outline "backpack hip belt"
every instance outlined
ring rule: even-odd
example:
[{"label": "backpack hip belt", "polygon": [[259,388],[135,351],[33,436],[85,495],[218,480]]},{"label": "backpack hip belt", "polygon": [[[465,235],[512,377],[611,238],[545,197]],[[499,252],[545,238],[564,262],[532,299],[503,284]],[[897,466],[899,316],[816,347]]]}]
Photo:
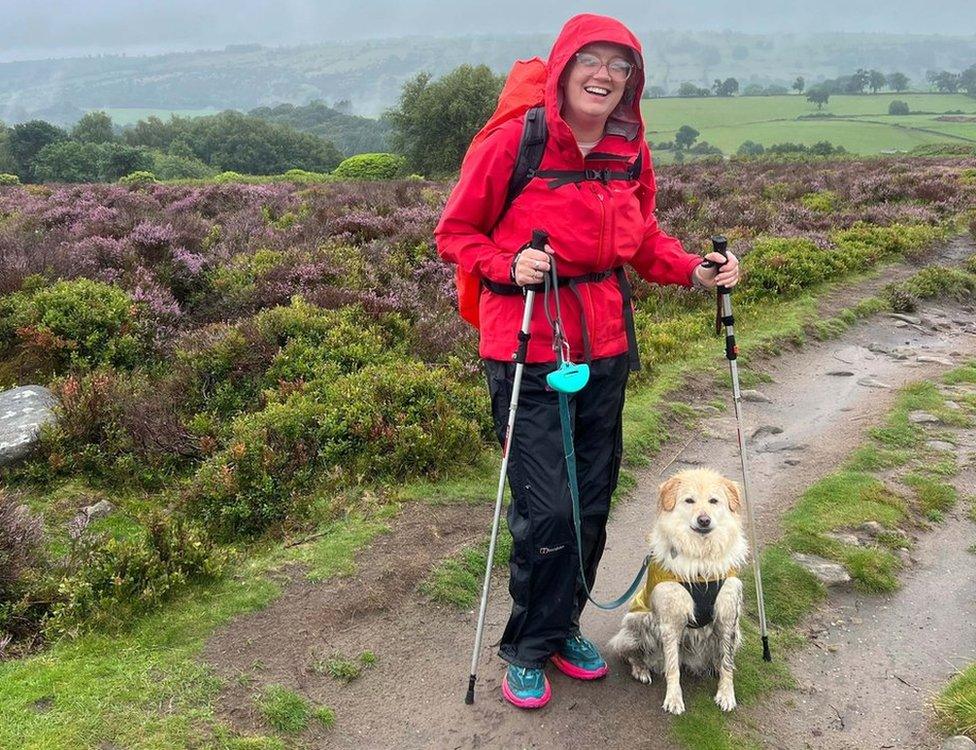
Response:
[{"label": "backpack hip belt", "polygon": [[[641,368],[637,342],[632,303],[632,288],[623,266],[618,266],[608,270],[575,276],[559,276],[558,287],[568,287],[580,303],[581,328],[585,360],[588,364],[592,360],[587,321],[581,295],[578,288],[579,284],[601,282],[615,275],[617,279],[622,299],[622,307],[628,344],[629,367],[634,373]],[[513,284],[501,283],[486,279],[481,279],[482,285],[493,293],[508,296],[522,295],[526,290],[540,291],[544,288],[542,284],[521,287]]]}]

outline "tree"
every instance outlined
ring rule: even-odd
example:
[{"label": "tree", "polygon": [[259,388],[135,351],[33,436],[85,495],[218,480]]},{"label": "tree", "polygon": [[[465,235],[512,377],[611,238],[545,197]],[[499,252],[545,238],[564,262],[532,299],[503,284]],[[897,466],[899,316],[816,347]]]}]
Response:
[{"label": "tree", "polygon": [[806,99],[809,101],[818,105],[818,111],[822,110],[823,105],[828,103],[830,95],[827,91],[820,89],[813,89],[808,92]]},{"label": "tree", "polygon": [[19,124],[14,127],[9,137],[9,148],[15,164],[17,174],[23,182],[34,182],[33,160],[45,146],[66,139],[66,133],[61,129],[43,120],[33,120],[28,122]]},{"label": "tree", "polygon": [[906,102],[899,100],[894,100],[889,104],[888,115],[910,115],[910,110],[908,105]]},{"label": "tree", "polygon": [[103,147],[99,178],[104,181],[115,181],[122,177],[138,171],[152,171],[154,164],[154,160],[149,150],[141,147],[134,147],[116,143],[105,143]]},{"label": "tree", "polygon": [[392,125],[392,141],[395,150],[406,157],[408,170],[431,176],[449,175],[457,170],[472,138],[494,111],[503,81],[484,65],[477,66],[463,65],[434,82],[430,73],[423,72],[405,83],[397,105],[386,112],[385,117]]},{"label": "tree", "polygon": [[86,113],[71,130],[71,137],[75,140],[90,143],[107,143],[115,140],[112,121],[109,115],[100,111]]},{"label": "tree", "polygon": [[731,77],[722,81],[719,79],[715,79],[712,88],[716,96],[729,97],[738,92],[739,88],[739,84],[736,79]]},{"label": "tree", "polygon": [[973,64],[959,74],[959,87],[966,91],[971,96],[976,96],[976,64]]},{"label": "tree", "polygon": [[754,156],[761,155],[765,150],[763,146],[750,140],[747,140],[741,144],[737,151],[738,156]]},{"label": "tree", "polygon": [[878,71],[873,69],[868,72],[868,85],[872,92],[876,94],[881,89],[885,87],[887,83],[885,75]]},{"label": "tree", "polygon": [[930,84],[934,85],[939,92],[944,93],[957,93],[961,83],[961,76],[957,74],[942,70],[944,71],[927,71],[926,78]]},{"label": "tree", "polygon": [[16,171],[17,166],[10,148],[10,140],[11,130],[4,123],[0,122],[0,173],[6,173],[11,174]]},{"label": "tree", "polygon": [[792,85],[792,89],[796,90],[797,94],[802,94],[805,87],[805,81],[802,76],[798,76]]},{"label": "tree", "polygon": [[907,90],[909,82],[908,77],[899,72],[895,72],[888,75],[887,78],[888,86],[896,92],[901,92]]},{"label": "tree", "polygon": [[678,97],[706,97],[710,95],[711,91],[705,88],[699,88],[694,84],[689,82],[685,82],[680,85],[678,92]]},{"label": "tree", "polygon": [[103,155],[102,145],[93,143],[85,143],[73,140],[63,140],[47,144],[38,154],[33,161],[34,178],[40,182],[65,182],[69,183],[96,182],[100,180]]},{"label": "tree", "polygon": [[864,69],[858,69],[853,75],[845,78],[845,84],[844,88],[847,93],[861,94],[868,85],[870,81],[870,75],[868,71]]},{"label": "tree", "polygon": [[664,88],[660,86],[650,86],[645,89],[643,97],[647,99],[660,98],[667,96]]},{"label": "tree", "polygon": [[688,149],[692,146],[695,141],[700,134],[699,131],[688,125],[682,125],[676,133],[674,140],[679,150],[683,148]]}]

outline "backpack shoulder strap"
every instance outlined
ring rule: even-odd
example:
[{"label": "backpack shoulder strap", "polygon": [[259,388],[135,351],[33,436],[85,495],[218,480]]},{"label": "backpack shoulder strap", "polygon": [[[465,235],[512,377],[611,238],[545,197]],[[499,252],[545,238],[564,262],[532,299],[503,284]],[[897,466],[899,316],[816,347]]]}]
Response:
[{"label": "backpack shoulder strap", "polygon": [[537,106],[526,111],[525,118],[516,161],[510,180],[505,204],[502,213],[503,215],[532,178],[542,162],[548,134],[544,106]]}]

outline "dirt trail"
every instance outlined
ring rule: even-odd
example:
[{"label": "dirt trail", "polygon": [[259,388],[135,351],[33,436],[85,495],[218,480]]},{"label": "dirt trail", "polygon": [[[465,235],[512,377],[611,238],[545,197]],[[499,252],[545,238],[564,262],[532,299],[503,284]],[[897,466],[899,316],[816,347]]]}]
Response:
[{"label": "dirt trail", "polygon": [[[597,684],[576,683],[550,668],[554,697],[548,707],[532,714],[516,711],[503,702],[498,688],[502,670],[490,644],[499,635],[510,608],[503,577],[495,576],[475,706],[462,704],[477,613],[432,606],[406,585],[417,577],[416,565],[398,577],[396,560],[388,556],[384,572],[378,573],[371,552],[364,556],[366,571],[351,582],[314,586],[299,582],[265,611],[242,617],[216,633],[203,656],[229,684],[220,698],[220,714],[243,730],[264,731],[249,699],[257,687],[278,682],[300,690],[308,698],[335,708],[338,719],[333,730],[306,737],[312,746],[326,748],[557,748],[603,744],[612,747],[669,748],[669,720],[660,708],[664,693],[659,681],[649,687],[636,684],[619,664],[611,663],[611,675]],[[922,311],[923,325],[915,326],[888,316],[877,316],[834,340],[815,344],[763,364],[775,381],[760,387],[769,402],[744,404],[748,435],[763,425],[782,430],[751,442],[749,455],[755,508],[764,539],[775,537],[778,517],[805,488],[834,469],[890,407],[898,386],[937,375],[976,353],[975,309],[944,305]],[[642,557],[657,485],[666,474],[684,466],[705,463],[735,478],[740,475],[733,418],[723,414],[707,419],[691,441],[666,447],[657,463],[643,471],[633,497],[615,510],[595,595],[604,599],[623,591]],[[379,662],[362,677],[343,687],[309,668],[316,655],[364,650],[374,650]],[[590,610],[584,613],[583,628],[600,645],[615,633],[622,614]],[[347,612],[348,596],[369,591],[377,608],[356,618],[336,617],[337,608]],[[468,525],[486,528],[490,509],[464,510]],[[957,257],[973,250],[956,243],[946,251]],[[395,531],[386,548],[397,549],[397,539],[413,541]],[[863,689],[859,674],[844,675]],[[863,286],[874,288],[891,276]],[[390,596],[383,598],[385,575]],[[455,518],[457,509],[441,509]],[[441,541],[438,552],[452,546]]]}]

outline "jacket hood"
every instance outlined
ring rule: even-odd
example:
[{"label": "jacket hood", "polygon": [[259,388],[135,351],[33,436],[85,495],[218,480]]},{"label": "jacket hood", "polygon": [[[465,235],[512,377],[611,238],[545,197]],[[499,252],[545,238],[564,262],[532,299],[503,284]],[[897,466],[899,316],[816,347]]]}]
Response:
[{"label": "jacket hood", "polygon": [[635,153],[643,137],[644,129],[640,106],[641,95],[644,87],[644,71],[642,51],[639,40],[626,26],[615,18],[593,14],[580,14],[568,19],[554,43],[547,62],[547,79],[545,93],[546,117],[549,131],[561,146],[578,152],[574,135],[560,113],[562,102],[561,79],[576,52],[586,45],[599,42],[618,44],[631,50],[636,68],[627,83],[627,88],[621,101],[607,119],[606,134],[623,136],[626,140],[636,142]]}]

